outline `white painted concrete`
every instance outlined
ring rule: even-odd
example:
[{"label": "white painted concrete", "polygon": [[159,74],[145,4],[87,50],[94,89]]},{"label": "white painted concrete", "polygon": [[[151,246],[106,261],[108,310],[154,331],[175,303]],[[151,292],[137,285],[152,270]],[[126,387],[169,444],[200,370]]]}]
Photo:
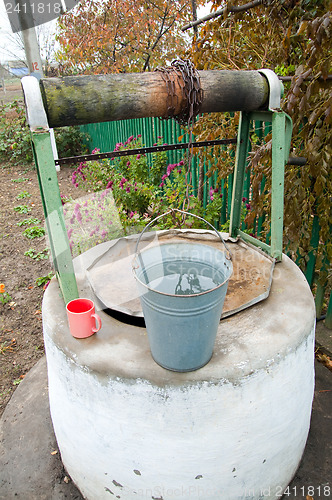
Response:
[{"label": "white painted concrete", "polygon": [[[145,329],[123,324],[100,311],[104,327],[93,337],[82,340],[72,339],[67,326],[64,306],[55,280],[45,292],[43,306],[44,331],[48,368],[51,414],[63,462],[73,480],[88,500],[118,498],[130,500],[142,499],[259,500],[265,498],[278,499],[295,474],[303,453],[309,428],[314,384],[314,339],[315,311],[311,293],[302,274],[288,258],[284,257],[283,262],[277,266],[270,296],[267,300],[220,322],[213,359],[203,369],[187,373],[173,373],[162,368],[151,359]],[[89,289],[82,271],[100,250],[96,247],[76,262],[82,296],[88,296]]]}]

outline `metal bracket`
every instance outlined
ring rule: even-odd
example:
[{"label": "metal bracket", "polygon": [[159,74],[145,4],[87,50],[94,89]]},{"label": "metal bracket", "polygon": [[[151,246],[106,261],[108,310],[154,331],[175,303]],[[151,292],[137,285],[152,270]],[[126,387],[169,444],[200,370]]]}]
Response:
[{"label": "metal bracket", "polygon": [[269,94],[269,100],[268,109],[271,111],[280,110],[280,103],[281,97],[283,93],[283,86],[278,77],[272,70],[268,69],[260,69],[259,72],[261,74],[267,79],[269,86],[270,93]]},{"label": "metal bracket", "polygon": [[52,148],[50,131],[46,114],[43,103],[38,80],[32,76],[22,78],[22,84],[27,113],[28,123],[30,127],[32,146],[37,172],[44,212],[48,233],[53,261],[61,291],[64,299],[66,303],[73,299],[78,297],[78,291],[64,218],[61,199]]},{"label": "metal bracket", "polygon": [[49,126],[47,117],[44,106],[40,89],[39,82],[34,76],[26,76],[21,79],[26,108],[27,115],[27,119],[31,132],[36,132],[40,131],[44,132],[49,131]]},{"label": "metal bracket", "polygon": [[[292,120],[287,114],[280,110],[275,109],[265,112],[241,113],[238,134],[238,143],[234,174],[234,179],[230,220],[230,235],[235,238],[239,236],[246,241],[258,246],[278,261],[282,260],[283,224],[284,186],[284,168],[289,156],[289,152],[291,144],[292,126]],[[244,176],[249,149],[249,144],[250,122],[254,120],[258,120],[272,123],[272,178],[271,211],[271,243],[270,245],[246,234],[240,229],[241,223],[241,204],[244,182]],[[276,89],[272,98],[272,103],[276,104],[275,93],[276,95]]]}]

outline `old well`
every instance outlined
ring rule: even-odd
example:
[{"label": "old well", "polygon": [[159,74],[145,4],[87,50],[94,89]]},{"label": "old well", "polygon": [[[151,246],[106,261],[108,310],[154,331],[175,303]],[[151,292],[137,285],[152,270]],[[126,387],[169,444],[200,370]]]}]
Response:
[{"label": "old well", "polygon": [[[180,83],[178,74],[168,87],[160,73],[128,74],[37,79],[25,76],[22,82],[48,232],[56,275],[45,292],[43,303],[43,324],[48,372],[51,417],[63,464],[84,497],[89,500],[116,498],[129,500],[144,499],[256,500],[280,498],[298,468],[308,436],[314,387],[314,349],[315,309],[312,295],[304,276],[294,262],[282,254],[284,169],[289,157],[292,122],[280,108],[281,83],[271,70],[254,71],[195,71],[195,82],[202,98],[196,113],[240,111],[237,138],[197,143],[197,147],[237,143],[231,206],[229,236],[225,235],[233,256],[234,274],[230,281],[211,361],[198,370],[181,373],[162,368],[152,358],[131,270],[131,261],[138,234],[96,245],[72,261],[55,166],[74,159],[53,160],[49,128],[145,117],[170,117],[169,97],[175,97],[173,117],[190,105],[181,89],[193,78]],[[271,240],[268,244],[241,232],[241,203],[249,144],[250,125],[256,119],[272,127]],[[92,299],[102,320],[102,329],[92,337],[77,340],[70,334],[65,305],[78,296]],[[76,157],[75,161],[96,160],[114,156],[114,152]],[[202,233],[191,232],[190,238],[211,244],[209,230]],[[170,237],[168,233],[158,232],[160,240]],[[144,153],[156,151],[153,147],[144,149]]]},{"label": "old well", "polygon": [[[234,254],[234,265],[243,284],[234,283],[244,294],[257,286],[256,298],[269,286],[270,272],[273,276],[269,297],[233,314],[228,314],[233,306],[240,308],[236,291],[231,286],[224,318],[220,322],[213,357],[205,367],[188,373],[177,373],[164,369],[154,362],[151,356],[145,328],[124,320],[125,316],[107,314],[98,282],[109,266],[111,277],[113,256],[121,256],[123,274],[116,286],[127,279],[124,269],[136,236],[98,245],[74,260],[80,295],[98,300],[103,325],[101,331],[89,339],[77,340],[69,332],[65,308],[56,280],[52,281],[45,294],[43,305],[43,323],[48,369],[51,416],[63,463],[84,497],[91,500],[109,498],[111,494],[121,499],[153,498],[214,499],[279,498],[294,475],[304,450],[309,428],[314,385],[314,346],[315,310],[311,293],[303,274],[287,256],[273,269],[262,255],[242,242],[229,244]],[[135,308],[135,296],[111,307]],[[264,277],[259,275],[259,262],[265,267],[265,284],[258,284]],[[251,272],[245,276],[245,266],[240,258],[247,258]]]}]

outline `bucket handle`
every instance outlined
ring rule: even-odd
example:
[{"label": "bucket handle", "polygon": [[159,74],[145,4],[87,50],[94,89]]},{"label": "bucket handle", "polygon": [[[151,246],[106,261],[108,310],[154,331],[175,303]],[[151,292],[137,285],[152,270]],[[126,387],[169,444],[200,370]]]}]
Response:
[{"label": "bucket handle", "polygon": [[226,251],[227,251],[226,256],[227,259],[232,260],[232,255],[224,240],[221,235],[216,229],[213,225],[203,218],[194,214],[178,209],[172,209],[163,214],[158,216],[148,223],[144,228],[140,234],[136,244],[135,251],[135,257],[137,254],[138,246],[142,236],[145,231],[154,223],[158,220],[169,214],[171,214],[175,212],[182,213],[182,214],[192,216],[206,223],[217,235],[225,247]]}]

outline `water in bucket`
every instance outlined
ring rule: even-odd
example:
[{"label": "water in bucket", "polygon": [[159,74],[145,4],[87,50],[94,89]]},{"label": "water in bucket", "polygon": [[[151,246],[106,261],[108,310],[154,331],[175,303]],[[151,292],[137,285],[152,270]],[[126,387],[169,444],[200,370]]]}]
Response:
[{"label": "water in bucket", "polygon": [[229,280],[232,273],[232,262],[225,252],[208,245],[192,242],[188,243],[167,243],[145,249],[136,255],[134,269],[147,330],[152,356],[157,363],[170,370],[183,372],[195,370],[205,365],[211,358]]},{"label": "water in bucket", "polygon": [[224,276],[218,271],[207,265],[200,263],[177,261],[179,262],[172,262],[168,269],[163,266],[163,272],[169,272],[147,283],[150,288],[156,291],[173,295],[193,295],[205,292],[210,290],[221,284],[224,280]]}]

